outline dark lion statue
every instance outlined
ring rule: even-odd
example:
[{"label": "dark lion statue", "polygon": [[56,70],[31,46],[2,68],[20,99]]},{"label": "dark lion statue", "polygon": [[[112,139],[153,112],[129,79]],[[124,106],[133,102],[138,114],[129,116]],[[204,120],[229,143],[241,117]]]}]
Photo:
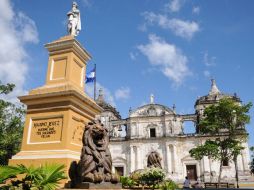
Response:
[{"label": "dark lion statue", "polygon": [[148,155],[147,163],[147,167],[151,167],[162,168],[161,163],[161,158],[157,152],[154,151],[152,152]]},{"label": "dark lion statue", "polygon": [[104,181],[107,182],[117,183],[118,181],[117,177],[111,173],[112,165],[112,161],[110,152],[108,147],[109,139],[107,133],[107,129],[98,121],[94,121],[88,123],[85,127],[82,140],[83,144],[82,152],[80,161],[78,163],[74,161],[71,165],[69,172],[69,176],[70,176],[72,185],[70,186],[75,186],[75,184],[83,182],[99,183]]}]

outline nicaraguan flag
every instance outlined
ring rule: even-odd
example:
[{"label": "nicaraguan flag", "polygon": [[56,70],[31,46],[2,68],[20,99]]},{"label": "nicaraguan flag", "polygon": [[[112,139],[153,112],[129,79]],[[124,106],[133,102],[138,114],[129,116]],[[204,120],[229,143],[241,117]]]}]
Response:
[{"label": "nicaraguan flag", "polygon": [[94,81],[96,76],[95,75],[95,68],[92,70],[88,73],[87,72],[86,78],[86,82],[85,83],[93,82]]}]

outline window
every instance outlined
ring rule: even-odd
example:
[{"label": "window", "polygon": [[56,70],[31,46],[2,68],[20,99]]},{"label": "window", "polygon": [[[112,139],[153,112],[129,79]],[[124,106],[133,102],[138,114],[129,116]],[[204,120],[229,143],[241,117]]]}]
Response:
[{"label": "window", "polygon": [[150,137],[156,137],[156,129],[154,128],[150,128]]},{"label": "window", "polygon": [[223,166],[229,166],[229,162],[228,158],[225,158],[223,161]]},{"label": "window", "polygon": [[124,167],[120,166],[116,166],[115,169],[115,173],[120,176],[124,176]]}]

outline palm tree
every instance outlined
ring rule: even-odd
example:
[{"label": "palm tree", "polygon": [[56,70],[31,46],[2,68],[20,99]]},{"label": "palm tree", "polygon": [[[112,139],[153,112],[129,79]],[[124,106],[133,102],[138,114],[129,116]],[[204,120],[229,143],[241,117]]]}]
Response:
[{"label": "palm tree", "polygon": [[[54,164],[46,164],[46,165],[38,167],[37,168],[32,166],[27,167],[23,165],[13,166],[0,166],[0,183],[4,183],[6,179],[12,179],[12,185],[10,186],[22,187],[22,189],[24,189],[31,190],[29,189],[38,190],[55,190],[58,186],[60,180],[65,179],[66,179],[66,177],[64,173],[64,165]],[[16,176],[20,174],[22,174],[25,176],[22,180],[18,180]]]}]

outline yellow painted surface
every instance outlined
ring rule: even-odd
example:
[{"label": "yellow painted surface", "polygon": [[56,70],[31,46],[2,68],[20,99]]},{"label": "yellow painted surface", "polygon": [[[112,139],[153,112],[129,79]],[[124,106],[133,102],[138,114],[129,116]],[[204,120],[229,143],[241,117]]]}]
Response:
[{"label": "yellow painted surface", "polygon": [[62,80],[66,79],[67,63],[67,57],[62,57],[64,58],[54,59],[53,58],[51,65],[52,63],[51,67],[52,67],[50,72],[51,72],[50,80],[55,80],[53,81]]},{"label": "yellow painted surface", "polygon": [[76,87],[82,91],[84,87],[84,80],[86,68],[86,62],[92,58],[79,43],[75,40],[73,36],[66,36],[58,40],[48,44],[46,44],[46,48],[48,49],[49,53],[48,67],[46,81],[46,85],[68,83]]},{"label": "yellow painted surface", "polygon": [[249,187],[250,189],[250,187],[254,188],[254,183],[253,182],[251,183],[247,183],[243,184],[245,183],[240,183],[239,186],[240,188]]},{"label": "yellow painted surface", "polygon": [[80,44],[80,43],[71,36],[67,36],[46,45],[49,55],[48,68],[45,85],[29,91],[29,95],[19,97],[20,101],[27,105],[27,112],[22,142],[21,151],[12,157],[9,163],[10,165],[23,164],[27,166],[31,165],[38,166],[47,163],[59,163],[66,165],[66,172],[68,171],[70,164],[73,160],[79,160],[82,146],[82,140],[83,130],[86,123],[94,119],[95,115],[99,114],[102,110],[93,100],[84,93],[84,82],[86,66],[86,62],[91,58],[84,48]]}]

